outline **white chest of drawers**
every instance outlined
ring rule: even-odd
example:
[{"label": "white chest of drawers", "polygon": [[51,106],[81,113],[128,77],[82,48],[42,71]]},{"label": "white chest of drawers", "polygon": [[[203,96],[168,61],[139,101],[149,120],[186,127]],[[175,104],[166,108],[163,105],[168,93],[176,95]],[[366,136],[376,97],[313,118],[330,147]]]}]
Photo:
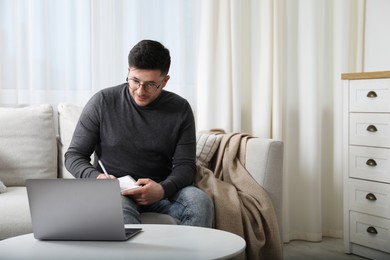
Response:
[{"label": "white chest of drawers", "polygon": [[373,259],[390,259],[390,71],[385,72],[342,74],[343,84],[343,151],[344,199],[344,239],[345,251]]}]

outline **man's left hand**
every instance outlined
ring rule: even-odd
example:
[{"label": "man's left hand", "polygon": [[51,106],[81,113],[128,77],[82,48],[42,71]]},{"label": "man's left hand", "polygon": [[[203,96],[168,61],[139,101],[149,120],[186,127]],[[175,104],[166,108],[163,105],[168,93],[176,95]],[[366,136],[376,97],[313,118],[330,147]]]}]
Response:
[{"label": "man's left hand", "polygon": [[141,206],[144,205],[148,205],[160,200],[164,197],[164,191],[161,185],[158,183],[148,178],[140,178],[142,179],[138,179],[135,185],[139,185],[141,187],[123,191],[122,195],[126,196],[130,196],[136,203],[136,204]]}]

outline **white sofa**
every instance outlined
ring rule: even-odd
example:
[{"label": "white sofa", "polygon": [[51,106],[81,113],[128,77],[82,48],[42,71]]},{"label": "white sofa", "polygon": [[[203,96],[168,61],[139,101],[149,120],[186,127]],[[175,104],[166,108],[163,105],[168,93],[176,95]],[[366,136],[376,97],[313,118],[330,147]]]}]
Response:
[{"label": "white sofa", "polygon": [[[63,156],[69,144],[80,113],[82,108],[73,105],[59,104],[56,113],[51,105],[32,106],[20,108],[0,108],[0,180],[6,187],[5,192],[0,193],[0,240],[15,236],[32,232],[31,222],[28,201],[25,184],[25,179],[36,178],[74,178],[63,166]],[[253,177],[268,193],[271,199],[277,215],[280,232],[282,232],[282,176],[283,142],[262,138],[253,138],[248,140],[245,165]],[[148,213],[142,215],[142,223],[155,223],[174,224],[175,220],[166,215],[160,214]],[[197,151],[197,157],[200,151],[198,142]],[[56,123],[58,117],[58,126]]]}]

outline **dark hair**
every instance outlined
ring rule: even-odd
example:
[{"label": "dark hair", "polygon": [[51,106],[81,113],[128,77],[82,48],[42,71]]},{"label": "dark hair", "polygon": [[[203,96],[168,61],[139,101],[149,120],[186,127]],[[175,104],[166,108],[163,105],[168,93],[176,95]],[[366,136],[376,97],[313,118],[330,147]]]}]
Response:
[{"label": "dark hair", "polygon": [[128,57],[128,61],[129,67],[134,67],[140,69],[157,70],[155,69],[161,70],[161,75],[167,75],[170,67],[171,59],[170,54],[168,49],[163,46],[160,42],[149,40],[142,40],[133,47],[130,51]]}]

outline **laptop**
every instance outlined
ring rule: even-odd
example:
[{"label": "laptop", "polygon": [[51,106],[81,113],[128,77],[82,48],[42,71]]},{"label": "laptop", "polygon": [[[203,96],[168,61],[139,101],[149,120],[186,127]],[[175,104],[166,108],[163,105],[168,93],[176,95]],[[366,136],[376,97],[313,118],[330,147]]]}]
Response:
[{"label": "laptop", "polygon": [[83,240],[124,241],[137,234],[141,231],[141,228],[135,228],[125,229],[123,215],[121,200],[119,181],[115,179],[108,180],[88,179],[27,179],[26,184],[31,216],[33,233],[35,238],[41,240]]}]

